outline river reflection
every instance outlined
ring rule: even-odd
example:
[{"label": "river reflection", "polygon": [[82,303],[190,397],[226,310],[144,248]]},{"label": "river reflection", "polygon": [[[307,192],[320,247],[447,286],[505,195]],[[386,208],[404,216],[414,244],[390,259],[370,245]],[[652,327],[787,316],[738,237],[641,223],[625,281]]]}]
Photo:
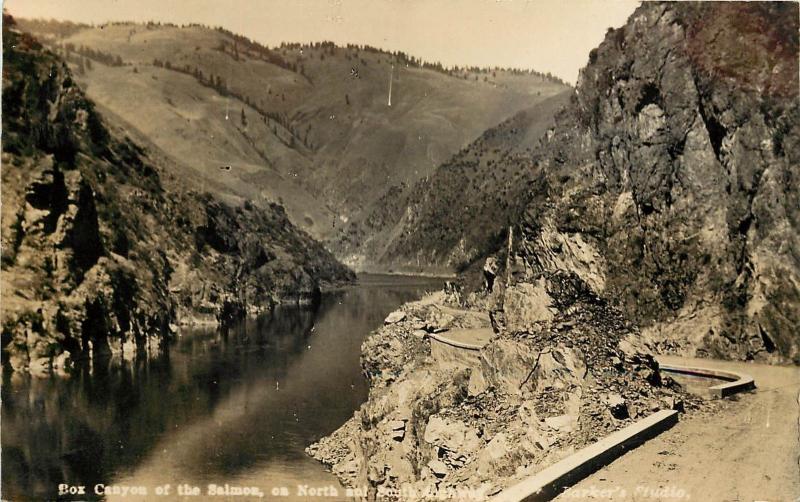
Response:
[{"label": "river reflection", "polygon": [[380,325],[384,317],[399,305],[438,287],[439,281],[404,277],[362,276],[359,285],[325,294],[318,308],[284,308],[265,318],[248,321],[225,334],[210,330],[197,330],[179,337],[166,353],[156,358],[122,364],[114,361],[81,370],[67,380],[56,377],[41,379],[4,373],[2,391],[2,497],[8,500],[37,500],[57,498],[59,484],[86,485],[86,496],[61,497],[65,499],[91,499],[94,484],[143,485],[152,493],[156,486],[170,483],[173,495],[178,482],[201,486],[204,494],[208,483],[260,486],[268,496],[272,488],[287,487],[292,495],[300,483],[314,487],[335,486],[344,494],[337,480],[303,452],[308,444],[338,428],[366,398],[367,389],[359,367],[360,344],[367,333]]}]

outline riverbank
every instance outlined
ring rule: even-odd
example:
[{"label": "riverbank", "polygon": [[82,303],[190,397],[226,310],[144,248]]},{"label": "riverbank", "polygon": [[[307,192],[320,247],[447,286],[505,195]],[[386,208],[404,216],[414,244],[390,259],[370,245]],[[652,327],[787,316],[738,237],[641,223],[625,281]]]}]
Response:
[{"label": "riverbank", "polygon": [[203,487],[213,483],[260,487],[268,498],[275,487],[290,487],[290,495],[283,500],[305,500],[294,488],[300,485],[338,487],[341,496],[325,500],[346,500],[344,489],[323,466],[303,453],[304,448],[348,419],[367,398],[367,385],[360,372],[359,349],[366,335],[382,323],[386,315],[403,304],[441,286],[441,282],[411,278],[363,277],[360,283],[323,294],[318,306],[278,306],[270,315],[245,319],[224,330],[198,328],[182,331],[154,358],[138,358],[132,362],[116,359],[94,359],[91,364],[79,365],[68,378],[37,378],[23,372],[6,372],[2,387],[2,492],[10,500],[56,500],[58,484],[86,485],[88,491],[97,483],[108,485],[147,486],[151,495],[157,485],[187,483]]},{"label": "riverbank", "polygon": [[[535,284],[520,283],[470,304],[501,305],[501,310],[470,309],[454,294],[436,293],[402,307],[387,317],[385,325],[369,335],[361,346],[361,365],[370,387],[368,400],[342,427],[305,451],[328,466],[345,486],[367,487],[369,498],[381,494],[389,498],[420,499],[457,493],[480,499],[496,494],[516,481],[641,418],[661,409],[701,409],[704,405],[668,377],[662,377],[652,353],[635,343],[638,332],[621,314],[582,287],[577,277],[554,273]],[[453,332],[484,333],[493,326],[494,336],[478,351],[478,357],[460,357],[456,349],[438,353],[431,348],[431,339]]]}]

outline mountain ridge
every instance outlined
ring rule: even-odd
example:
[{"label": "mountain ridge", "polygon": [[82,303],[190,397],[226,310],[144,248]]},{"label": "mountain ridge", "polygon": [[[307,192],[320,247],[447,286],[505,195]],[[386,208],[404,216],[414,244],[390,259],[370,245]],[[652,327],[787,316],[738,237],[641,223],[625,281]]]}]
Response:
[{"label": "mountain ridge", "polygon": [[397,186],[391,188],[365,217],[351,222],[329,245],[344,261],[356,268],[385,267],[416,272],[436,270],[453,272],[463,270],[472,263],[491,254],[499,242],[506,238],[508,227],[516,221],[515,216],[521,209],[529,186],[535,178],[534,151],[540,139],[553,125],[553,117],[570,99],[571,91],[565,91],[521,111],[497,125],[488,129],[475,140],[438,167],[430,176],[409,187]]},{"label": "mountain ridge", "polygon": [[[534,102],[567,87],[548,75],[510,70],[445,69],[399,52],[389,53],[367,46],[336,46],[330,43],[288,44],[270,49],[228,31],[197,26],[117,23],[96,27],[82,27],[30,22],[32,30],[56,32],[48,43],[71,61],[90,97],[141,130],[185,166],[188,176],[213,178],[223,184],[228,197],[253,200],[257,204],[276,201],[285,206],[294,222],[322,240],[336,234],[340,225],[369,208],[383,194],[385,186],[420,179],[482,131]],[[387,106],[389,79],[394,79],[393,104]],[[222,178],[217,167],[229,165],[233,168]],[[121,101],[118,95],[133,97]]]}]

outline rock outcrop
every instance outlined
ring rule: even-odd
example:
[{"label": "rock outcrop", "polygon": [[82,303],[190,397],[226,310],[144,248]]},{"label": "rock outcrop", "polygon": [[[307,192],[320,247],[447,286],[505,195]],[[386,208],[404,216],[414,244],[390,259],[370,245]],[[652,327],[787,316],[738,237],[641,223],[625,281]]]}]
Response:
[{"label": "rock outcrop", "polygon": [[[369,399],[343,427],[308,448],[308,453],[328,465],[346,485],[364,490],[368,499],[423,500],[446,497],[462,500],[481,500],[606,435],[660,409],[696,409],[701,403],[660,372],[652,353],[638,343],[639,331],[616,310],[598,297],[576,276],[555,272],[540,281],[537,300],[554,308],[551,314],[538,318],[526,317],[525,327],[510,322],[480,350],[479,357],[440,357],[431,347],[433,333],[443,336],[459,328],[485,328],[489,321],[486,315],[447,306],[443,294],[405,305],[389,322],[367,338],[362,346],[362,367],[370,383]],[[506,303],[506,318],[523,318],[528,304]]]},{"label": "rock outcrop", "polygon": [[353,221],[335,248],[358,263],[380,263],[398,269],[433,267],[472,271],[498,250],[503,265],[510,227],[514,227],[513,252],[526,272],[513,281],[535,283],[537,271],[575,271],[594,291],[614,300],[645,328],[642,333],[658,349],[691,355],[774,361],[800,361],[800,258],[797,254],[800,216],[798,74],[798,5],[791,3],[645,3],[622,28],[609,30],[603,43],[591,53],[572,97],[548,130],[524,113],[490,130],[414,188],[392,192],[367,221]]},{"label": "rock outcrop", "polygon": [[353,274],[308,236],[292,226],[281,207],[256,208],[247,204],[235,208],[184,187],[112,124],[106,124],[75,83],[67,66],[30,36],[16,30],[12,18],[4,17],[3,29],[2,280],[2,358],[14,369],[41,373],[69,368],[74,358],[114,353],[129,357],[159,349],[180,322],[199,316],[211,321],[248,311],[259,312],[287,299],[308,301],[327,283],[350,280]]},{"label": "rock outcrop", "polygon": [[533,282],[542,272],[573,271],[599,294],[613,299],[643,327],[643,336],[661,350],[729,358],[800,361],[800,257],[797,253],[800,215],[800,109],[798,105],[798,4],[749,3],[647,3],[638,8],[623,28],[611,30],[583,70],[571,105],[561,114],[539,148],[542,189],[532,194],[513,247],[513,282]]}]

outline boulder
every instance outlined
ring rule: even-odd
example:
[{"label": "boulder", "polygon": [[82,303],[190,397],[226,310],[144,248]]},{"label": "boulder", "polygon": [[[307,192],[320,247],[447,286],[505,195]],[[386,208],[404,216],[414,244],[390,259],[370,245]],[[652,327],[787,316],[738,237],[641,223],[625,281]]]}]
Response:
[{"label": "boulder", "polygon": [[405,421],[401,420],[393,420],[388,422],[387,427],[388,425],[389,433],[394,441],[403,441],[405,434]]},{"label": "boulder", "polygon": [[507,454],[510,450],[511,446],[505,433],[502,432],[495,435],[489,443],[485,447],[481,449],[477,457],[477,472],[481,477],[485,477],[494,473],[495,469],[495,464]]},{"label": "boulder", "polygon": [[387,316],[384,321],[384,325],[394,324],[403,321],[406,317],[406,313],[402,311],[394,311]]},{"label": "boulder", "polygon": [[558,416],[550,417],[545,418],[545,424],[556,431],[563,432],[571,432],[577,428],[578,424],[578,420],[577,416],[571,415],[562,415]]},{"label": "boulder", "polygon": [[542,278],[534,284],[528,283],[519,283],[508,288],[505,293],[504,307],[506,326],[510,332],[527,332],[535,329],[536,323],[549,322],[554,318],[555,310],[552,299],[546,289],[545,280]]},{"label": "boulder", "polygon": [[628,409],[626,400],[621,395],[613,393],[606,396],[605,402],[613,417],[617,419],[626,419],[630,417],[630,414]]},{"label": "boulder", "polygon": [[424,441],[432,445],[440,447],[451,452],[455,452],[467,454],[476,450],[479,446],[481,441],[476,432],[464,423],[458,420],[443,418],[435,415],[430,417],[423,436]]},{"label": "boulder", "polygon": [[432,460],[427,464],[433,474],[438,478],[443,478],[448,474],[449,470],[446,464],[440,460],[436,459],[437,460]]}]

